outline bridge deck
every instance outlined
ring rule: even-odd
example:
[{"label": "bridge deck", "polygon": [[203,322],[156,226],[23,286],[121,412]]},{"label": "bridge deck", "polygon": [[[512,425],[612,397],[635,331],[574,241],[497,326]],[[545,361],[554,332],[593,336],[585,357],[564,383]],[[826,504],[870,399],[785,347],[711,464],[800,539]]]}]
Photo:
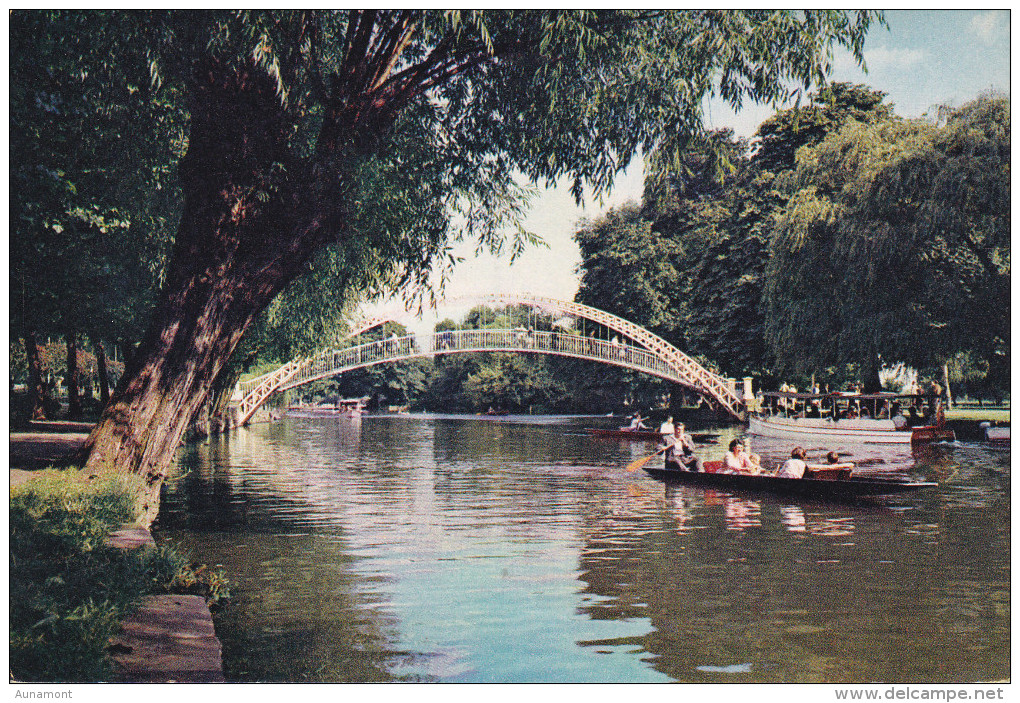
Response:
[{"label": "bridge deck", "polygon": [[329,350],[302,362],[291,362],[270,374],[240,383],[242,416],[249,414],[273,392],[294,388],[310,382],[359,368],[381,363],[453,353],[488,352],[542,353],[601,362],[646,373],[702,391],[697,381],[661,355],[623,341],[607,341],[570,333],[516,329],[486,329],[482,330],[453,330],[424,335],[410,335],[370,342],[341,349]]}]

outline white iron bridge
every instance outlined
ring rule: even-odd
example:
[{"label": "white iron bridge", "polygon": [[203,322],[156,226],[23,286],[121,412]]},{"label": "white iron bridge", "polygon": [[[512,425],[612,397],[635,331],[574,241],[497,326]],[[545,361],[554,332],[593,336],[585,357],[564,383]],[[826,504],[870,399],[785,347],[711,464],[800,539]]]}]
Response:
[{"label": "white iron bridge", "polygon": [[[688,387],[701,395],[711,405],[743,420],[744,408],[743,398],[737,395],[734,382],[707,369],[660,337],[642,327],[617,316],[582,304],[534,296],[492,295],[483,299],[507,305],[526,305],[547,312],[586,320],[616,332],[612,340],[597,339],[572,331],[544,331],[520,327],[501,329],[459,329],[419,335],[412,334],[327,350],[311,357],[292,361],[269,373],[240,383],[237,394],[241,422],[245,423],[272,394],[357,369],[378,364],[446,354],[487,352],[538,353],[596,361],[645,373]],[[347,339],[354,342],[355,336],[386,321],[378,318],[358,326]]]}]

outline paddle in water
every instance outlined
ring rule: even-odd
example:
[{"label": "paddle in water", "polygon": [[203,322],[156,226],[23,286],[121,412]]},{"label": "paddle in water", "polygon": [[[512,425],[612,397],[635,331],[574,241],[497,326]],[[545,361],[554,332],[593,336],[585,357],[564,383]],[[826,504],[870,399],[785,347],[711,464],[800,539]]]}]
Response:
[{"label": "paddle in water", "polygon": [[630,472],[636,471],[644,467],[649,461],[663,452],[666,448],[662,448],[653,454],[636,460],[627,465],[626,470]]}]

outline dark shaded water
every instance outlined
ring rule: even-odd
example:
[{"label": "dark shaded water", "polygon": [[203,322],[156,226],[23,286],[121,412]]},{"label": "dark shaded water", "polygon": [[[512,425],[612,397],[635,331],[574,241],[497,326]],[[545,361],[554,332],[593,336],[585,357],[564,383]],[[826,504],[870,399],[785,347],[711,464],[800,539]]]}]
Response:
[{"label": "dark shaded water", "polygon": [[[912,454],[909,449],[844,447],[862,471],[937,480],[939,488],[855,505],[815,503],[764,495],[740,495],[689,487],[669,487],[623,467],[655,446],[589,437],[582,428],[611,424],[608,418],[417,416],[368,416],[359,421],[299,417],[245,429],[182,449],[181,475],[166,486],[156,537],[183,545],[200,561],[222,565],[233,584],[235,601],[216,617],[230,680],[520,682],[960,682],[1009,677],[1010,452],[976,444],[940,445]],[[705,459],[720,458],[740,427],[690,428],[719,434],[718,442],[702,448]],[[777,460],[789,447],[755,443],[764,457]]]}]

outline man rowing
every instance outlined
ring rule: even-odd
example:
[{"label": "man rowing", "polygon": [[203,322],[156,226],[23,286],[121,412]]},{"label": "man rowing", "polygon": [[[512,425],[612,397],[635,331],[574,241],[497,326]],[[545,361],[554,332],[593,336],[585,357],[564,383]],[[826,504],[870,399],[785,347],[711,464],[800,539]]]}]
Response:
[{"label": "man rowing", "polygon": [[704,470],[702,460],[694,454],[694,440],[684,432],[685,428],[684,423],[676,423],[673,434],[664,437],[664,444],[660,447],[660,451],[665,451],[665,469],[670,470],[700,472]]}]

